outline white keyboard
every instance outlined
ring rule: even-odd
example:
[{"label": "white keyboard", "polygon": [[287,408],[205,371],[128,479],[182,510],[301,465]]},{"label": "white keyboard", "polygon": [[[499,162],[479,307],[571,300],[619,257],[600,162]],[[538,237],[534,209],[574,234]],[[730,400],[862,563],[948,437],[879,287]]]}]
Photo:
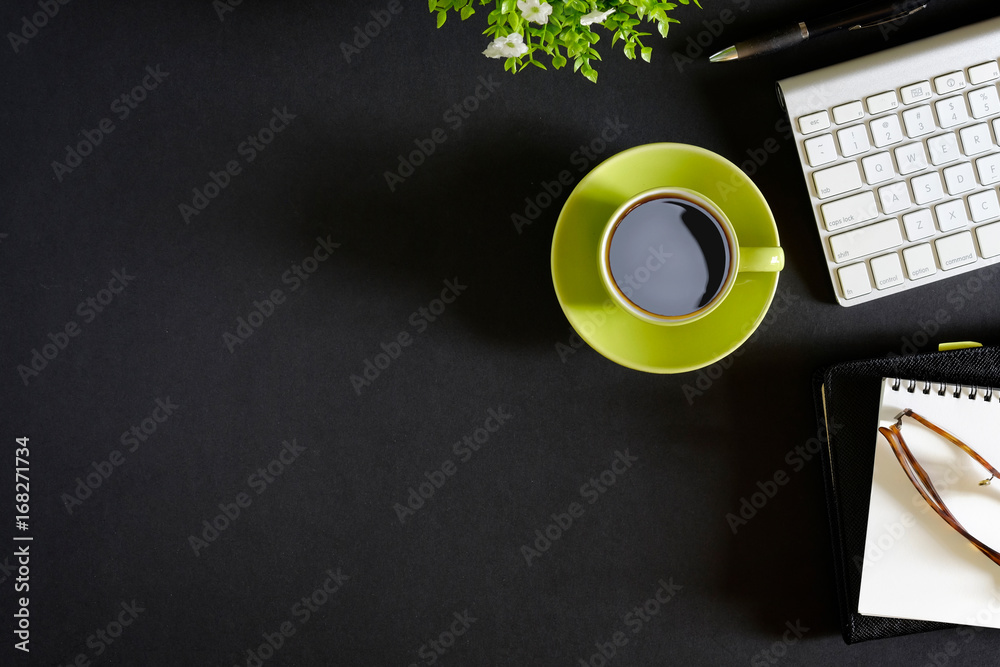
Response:
[{"label": "white keyboard", "polygon": [[778,90],[791,124],[835,294],[840,305],[853,306],[1000,262],[1000,94],[1000,22],[998,18],[778,82]]}]

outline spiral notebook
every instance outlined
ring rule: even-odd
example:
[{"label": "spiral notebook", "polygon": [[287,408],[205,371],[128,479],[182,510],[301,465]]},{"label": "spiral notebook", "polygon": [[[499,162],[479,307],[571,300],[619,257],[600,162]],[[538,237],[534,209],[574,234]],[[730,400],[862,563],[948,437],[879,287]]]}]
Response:
[{"label": "spiral notebook", "polygon": [[[886,439],[873,424],[870,432],[875,454],[857,612],[864,615],[1000,628],[1000,567],[975,547],[931,508],[913,485]],[[882,378],[878,426],[899,425],[909,451],[926,472],[949,511],[970,534],[994,549],[1000,549],[1000,479],[982,485],[991,475],[967,453],[910,416],[896,417],[908,409],[957,437],[995,467],[1000,466],[1000,389],[902,378]]]}]

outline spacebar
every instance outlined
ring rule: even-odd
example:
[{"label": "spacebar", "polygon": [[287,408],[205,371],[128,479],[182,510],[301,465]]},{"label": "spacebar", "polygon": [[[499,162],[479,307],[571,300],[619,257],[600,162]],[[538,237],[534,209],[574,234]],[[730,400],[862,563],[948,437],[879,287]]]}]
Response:
[{"label": "spacebar", "polygon": [[896,219],[890,219],[833,236],[829,239],[834,258],[837,263],[856,259],[900,245],[902,241],[899,224]]}]

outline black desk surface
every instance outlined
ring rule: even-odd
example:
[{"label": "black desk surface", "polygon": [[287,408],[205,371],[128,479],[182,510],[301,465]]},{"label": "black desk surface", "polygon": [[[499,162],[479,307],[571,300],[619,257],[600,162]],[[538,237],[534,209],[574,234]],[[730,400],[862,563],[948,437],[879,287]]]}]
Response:
[{"label": "black desk surface", "polygon": [[[889,35],[873,30],[750,63],[709,66],[706,53],[809,10],[806,1],[710,2],[678,9],[668,41],[654,40],[653,64],[628,61],[604,39],[597,85],[567,70],[510,74],[483,55],[485,14],[437,29],[425,3],[351,2],[236,3],[220,15],[219,2],[60,3],[56,14],[24,41],[4,39],[0,251],[3,298],[2,339],[0,601],[4,664],[227,665],[288,665],[751,665],[983,664],[996,659],[1000,636],[985,630],[964,644],[952,630],[847,647],[839,635],[819,459],[798,454],[817,434],[809,383],[814,370],[836,361],[932,348],[939,341],[972,339],[995,344],[1000,298],[992,288],[958,309],[950,280],[855,309],[834,304],[799,168],[772,85],[777,79],[996,14],[992,2],[943,1]],[[766,144],[779,148],[751,171],[774,210],[788,260],[776,297],[787,307],[711,375],[653,376],[622,368],[576,342],[552,290],[548,252],[563,193],[521,230],[511,220],[565,168],[581,174],[618,150],[662,140],[698,144],[743,164]],[[16,601],[15,450],[17,437],[30,437],[30,656],[13,649]],[[725,517],[779,472],[789,479],[735,534]],[[0,10],[1,31],[18,34],[40,3],[18,0]],[[392,19],[360,48],[346,49],[373,13]],[[436,136],[433,152],[410,173],[399,160]],[[576,152],[600,136],[609,121],[618,129],[592,159]],[[702,34],[705,52],[692,64],[674,59]],[[144,85],[132,109],[119,98]],[[66,155],[90,136],[89,155]]]}]

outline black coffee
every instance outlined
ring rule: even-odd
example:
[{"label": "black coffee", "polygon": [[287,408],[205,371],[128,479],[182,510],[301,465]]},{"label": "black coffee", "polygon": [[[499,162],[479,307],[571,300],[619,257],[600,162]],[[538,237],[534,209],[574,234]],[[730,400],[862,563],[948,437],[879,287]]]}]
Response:
[{"label": "black coffee", "polygon": [[674,196],[644,200],[627,212],[617,225],[613,233],[608,252],[609,267],[614,280],[627,299],[640,308],[655,315],[671,317],[685,316],[694,313],[712,301],[725,285],[730,269],[730,249],[725,230],[712,214],[696,203]]}]

